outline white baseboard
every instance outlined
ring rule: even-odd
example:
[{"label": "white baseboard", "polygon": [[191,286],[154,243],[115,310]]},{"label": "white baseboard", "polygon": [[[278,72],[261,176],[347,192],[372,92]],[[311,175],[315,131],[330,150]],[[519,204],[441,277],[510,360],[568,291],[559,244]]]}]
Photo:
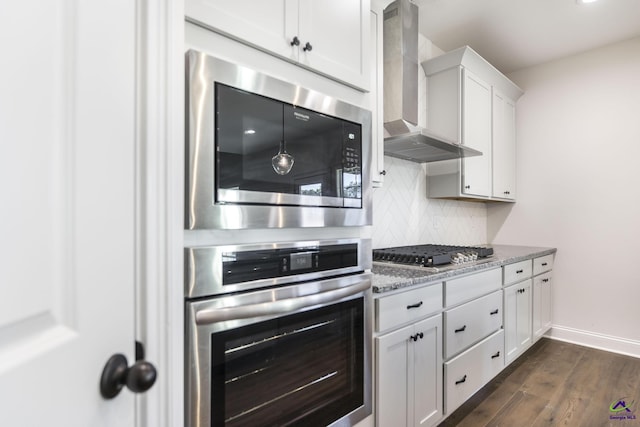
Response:
[{"label": "white baseboard", "polygon": [[545,335],[546,337],[575,344],[630,356],[640,358],[640,341],[633,340],[612,336],[571,328],[554,325]]}]

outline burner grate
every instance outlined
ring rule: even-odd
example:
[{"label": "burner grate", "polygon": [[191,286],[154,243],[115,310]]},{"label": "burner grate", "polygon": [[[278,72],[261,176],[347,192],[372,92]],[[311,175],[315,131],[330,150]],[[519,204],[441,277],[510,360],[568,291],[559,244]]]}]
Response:
[{"label": "burner grate", "polygon": [[448,264],[458,264],[474,261],[480,258],[485,258],[493,254],[493,248],[486,247],[459,246],[426,244],[420,245],[375,249],[373,252],[373,260],[402,264],[430,267]]}]

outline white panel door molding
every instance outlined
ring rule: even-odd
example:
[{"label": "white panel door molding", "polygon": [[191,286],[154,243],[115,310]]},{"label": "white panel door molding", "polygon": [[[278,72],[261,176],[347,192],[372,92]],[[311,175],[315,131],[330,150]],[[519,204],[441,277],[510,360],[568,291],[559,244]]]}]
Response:
[{"label": "white panel door molding", "polygon": [[101,398],[98,385],[103,366],[112,353],[124,353],[131,364],[134,358],[135,128],[135,2],[124,0],[101,2],[39,0],[34,2],[6,1],[0,5],[0,38],[2,45],[0,81],[0,266],[0,426],[134,426],[134,395],[126,390],[109,401]]}]

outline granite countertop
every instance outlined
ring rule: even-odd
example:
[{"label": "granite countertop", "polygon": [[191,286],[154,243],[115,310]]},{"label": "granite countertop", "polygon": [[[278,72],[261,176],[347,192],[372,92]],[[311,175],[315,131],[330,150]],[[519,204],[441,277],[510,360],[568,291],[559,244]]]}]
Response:
[{"label": "granite countertop", "polygon": [[408,266],[400,266],[395,264],[380,262],[374,262],[372,267],[373,279],[372,288],[374,293],[382,293],[397,289],[433,282],[438,282],[456,276],[501,266],[554,253],[556,252],[556,248],[535,247],[504,245],[487,245],[494,249],[493,256],[470,263],[459,265],[450,265],[431,268]]}]

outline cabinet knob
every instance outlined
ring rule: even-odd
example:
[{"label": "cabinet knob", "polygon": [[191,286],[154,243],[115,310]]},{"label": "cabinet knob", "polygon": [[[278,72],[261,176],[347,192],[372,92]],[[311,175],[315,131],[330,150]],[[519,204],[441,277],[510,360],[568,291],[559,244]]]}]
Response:
[{"label": "cabinet knob", "polygon": [[491,310],[490,315],[495,315],[499,313],[499,309],[496,309],[492,311]]},{"label": "cabinet knob", "polygon": [[380,175],[385,176],[387,172],[385,171],[387,170],[382,170],[381,172],[380,170]]},{"label": "cabinet knob", "polygon": [[407,306],[407,309],[418,308],[422,306],[423,305],[423,301],[420,301],[420,302],[413,304]]},{"label": "cabinet knob", "polygon": [[298,37],[296,36],[295,35],[290,43],[291,46],[298,46],[300,45],[300,41]]},{"label": "cabinet knob", "polygon": [[455,381],[456,386],[457,385],[465,382],[467,377],[467,375],[465,374],[462,379]]},{"label": "cabinet knob", "polygon": [[467,185],[463,188],[468,189],[472,188],[471,187],[470,185]]},{"label": "cabinet knob", "polygon": [[312,50],[312,45],[308,42],[304,45],[303,50],[303,51],[308,52]]},{"label": "cabinet knob", "polygon": [[490,357],[492,358],[493,359],[494,359],[500,356],[500,351],[499,351]]},{"label": "cabinet knob", "polygon": [[521,270],[517,270],[516,273],[516,274],[520,274],[524,272],[523,271],[521,268]]},{"label": "cabinet knob", "polygon": [[464,326],[460,328],[454,330],[455,333],[464,332],[466,329],[466,325],[462,325]]}]

